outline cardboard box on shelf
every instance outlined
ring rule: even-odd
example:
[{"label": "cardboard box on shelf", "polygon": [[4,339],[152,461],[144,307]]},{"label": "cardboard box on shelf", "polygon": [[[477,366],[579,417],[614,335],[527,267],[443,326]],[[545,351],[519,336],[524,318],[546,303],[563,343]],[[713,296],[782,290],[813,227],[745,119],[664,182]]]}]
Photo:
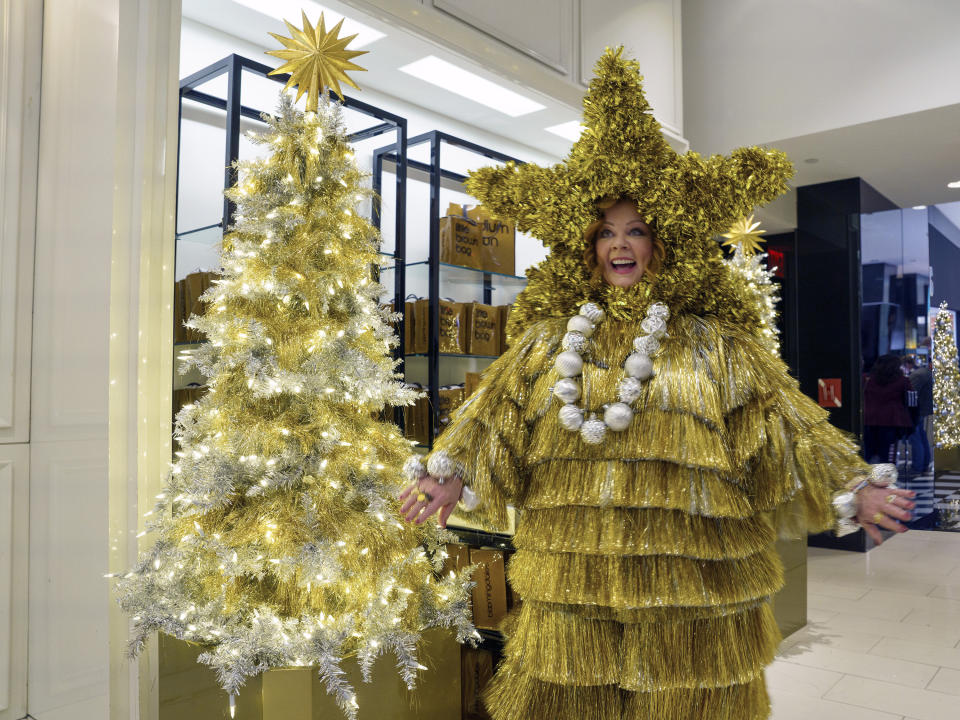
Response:
[{"label": "cardboard box on shelf", "polygon": [[500,347],[499,354],[505,353],[509,346],[507,339],[506,331],[512,306],[513,305],[504,305],[499,307],[500,317],[500,324],[499,328],[500,334]]},{"label": "cardboard box on shelf", "polygon": [[462,701],[461,716],[462,720],[490,720],[490,716],[487,712],[482,701],[482,692],[493,676],[493,656],[491,652],[467,647],[463,647],[461,653],[461,697]]},{"label": "cardboard box on shelf", "polygon": [[515,274],[515,225],[509,221],[494,217],[482,206],[478,206],[467,211],[467,215],[475,222],[480,234],[480,249],[481,269],[511,275]]},{"label": "cardboard box on shelf", "polygon": [[473,614],[475,627],[487,629],[497,629],[507,611],[505,564],[504,555],[501,550],[481,548],[470,548],[470,563],[479,565],[473,576],[476,585],[473,590]]},{"label": "cardboard box on shelf", "polygon": [[464,393],[464,401],[475,392],[479,385],[481,376],[480,373],[474,372],[466,372],[465,376]]},{"label": "cardboard box on shelf", "polygon": [[413,326],[413,345],[407,352],[420,353],[424,353],[428,352],[429,333],[429,300],[425,298],[419,298],[412,303],[414,306],[413,315],[414,319]]},{"label": "cardboard box on shelf", "polygon": [[465,354],[467,350],[466,331],[466,304],[442,299],[438,301],[440,315],[439,326],[439,352],[444,353]]},{"label": "cardboard box on shelf", "polygon": [[439,388],[438,393],[438,423],[441,429],[449,424],[451,415],[462,404],[464,397],[464,391],[463,386],[454,385]]},{"label": "cardboard box on shelf", "polygon": [[461,215],[453,214],[439,219],[440,255],[440,262],[476,269],[481,269],[481,244],[480,229],[474,221]]},{"label": "cardboard box on shelf", "polygon": [[445,577],[452,571],[458,571],[470,565],[470,561],[469,557],[470,549],[469,545],[461,543],[449,543],[444,547],[447,553],[447,557],[444,561],[442,573]]},{"label": "cardboard box on shelf", "polygon": [[404,339],[405,351],[409,353],[413,352],[415,331],[415,303],[408,300],[404,304]]},{"label": "cardboard box on shelf", "polygon": [[479,303],[470,303],[466,309],[467,324],[466,339],[467,353],[475,355],[500,355],[500,313],[498,307]]}]

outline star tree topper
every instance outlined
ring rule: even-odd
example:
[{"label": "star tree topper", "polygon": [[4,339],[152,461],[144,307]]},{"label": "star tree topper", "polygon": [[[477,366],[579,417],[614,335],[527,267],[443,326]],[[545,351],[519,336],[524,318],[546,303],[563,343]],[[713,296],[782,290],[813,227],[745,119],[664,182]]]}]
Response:
[{"label": "star tree topper", "polygon": [[284,89],[288,89],[294,85],[298,86],[296,101],[303,95],[307,94],[306,112],[317,112],[319,95],[331,88],[338,96],[343,97],[339,82],[343,82],[359,90],[359,86],[347,75],[345,71],[366,71],[350,60],[369,51],[350,51],[345,48],[356,36],[338,37],[343,18],[328,32],[325,28],[324,18],[322,12],[318,24],[315,28],[307,17],[306,13],[302,11],[303,30],[299,29],[288,21],[284,20],[291,34],[290,38],[274,33],[269,33],[287,48],[265,53],[287,61],[269,75],[290,73],[290,77]]},{"label": "star tree topper", "polygon": [[751,214],[749,218],[742,218],[733,224],[729,231],[722,236],[727,239],[721,244],[730,247],[740,247],[745,256],[752,256],[762,251],[761,243],[765,241],[759,237],[767,231],[758,229],[761,223],[755,220]]}]

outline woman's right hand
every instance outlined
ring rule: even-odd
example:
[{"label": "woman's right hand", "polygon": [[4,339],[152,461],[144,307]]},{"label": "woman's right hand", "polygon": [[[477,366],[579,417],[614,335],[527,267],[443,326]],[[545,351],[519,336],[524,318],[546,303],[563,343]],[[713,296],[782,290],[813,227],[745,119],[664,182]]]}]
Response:
[{"label": "woman's right hand", "polygon": [[463,485],[462,480],[457,477],[452,477],[441,483],[438,478],[428,475],[421,475],[418,480],[407,487],[398,498],[405,501],[400,511],[408,522],[416,522],[419,526],[439,510],[439,525],[445,529],[447,520],[455,507],[461,496]]}]

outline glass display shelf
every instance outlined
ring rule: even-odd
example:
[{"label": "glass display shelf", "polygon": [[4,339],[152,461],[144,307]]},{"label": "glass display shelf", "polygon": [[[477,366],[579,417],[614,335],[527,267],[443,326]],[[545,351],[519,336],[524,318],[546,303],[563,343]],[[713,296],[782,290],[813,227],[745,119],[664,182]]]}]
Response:
[{"label": "glass display shelf", "polygon": [[[469,359],[497,359],[501,355],[481,355],[457,353],[438,353],[438,357]],[[404,357],[428,357],[429,353],[406,353]]]},{"label": "glass display shelf", "polygon": [[[526,283],[528,278],[521,276],[489,270],[473,268],[442,262],[438,262],[440,269],[445,275],[446,280],[455,281],[451,279],[459,274],[464,276],[463,282],[478,282],[478,275],[488,274],[495,278],[499,278],[503,281],[512,281]],[[428,267],[430,260],[420,260],[406,263],[404,267],[408,269],[420,266]],[[387,265],[380,268],[381,272],[395,270],[397,265]],[[384,253],[379,254],[389,257],[394,256]]]}]

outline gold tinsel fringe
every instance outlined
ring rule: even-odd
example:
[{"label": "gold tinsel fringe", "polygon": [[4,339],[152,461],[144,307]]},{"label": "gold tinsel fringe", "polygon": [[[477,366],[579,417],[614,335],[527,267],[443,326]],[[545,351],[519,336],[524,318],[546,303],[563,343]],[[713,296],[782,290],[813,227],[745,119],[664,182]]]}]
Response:
[{"label": "gold tinsel fringe", "polygon": [[513,541],[516,548],[554,552],[571,552],[595,555],[669,555],[711,560],[742,558],[752,555],[770,546],[776,540],[776,533],[765,516],[756,516],[746,519],[712,518],[693,515],[677,510],[622,508],[602,508],[578,506],[525,510]]},{"label": "gold tinsel fringe", "polygon": [[716,517],[745,518],[752,516],[755,511],[745,491],[714,471],[690,468],[662,461],[625,462],[613,459],[604,461],[572,459],[546,461],[530,469],[528,484],[522,499],[525,507],[533,509],[575,505],[622,507],[648,507],[681,510],[692,514]]},{"label": "gold tinsel fringe", "polygon": [[[751,610],[769,602],[768,596],[737,603],[709,606],[676,606],[629,608],[618,608],[599,605],[572,605],[564,603],[538,602],[541,607],[558,611],[569,612],[575,611],[580,616],[587,619],[612,620],[622,624],[662,623],[724,617]],[[503,631],[505,635],[509,635],[509,623],[514,621],[514,615],[510,615],[505,621]]]},{"label": "gold tinsel fringe", "polygon": [[726,605],[772,595],[783,586],[783,568],[775,549],[771,547],[744,559],[711,561],[665,556],[599,556],[518,550],[508,564],[508,575],[513,588],[526,600],[625,607]]},{"label": "gold tinsel fringe", "polygon": [[621,689],[617,685],[569,686],[542,682],[524,673],[502,668],[484,691],[485,702],[493,720],[655,720],[763,720],[769,716],[769,701],[762,677],[745,684],[714,688],[665,690],[656,692],[635,692]]},{"label": "gold tinsel fringe", "polygon": [[[781,638],[768,603],[731,615],[696,620],[633,624],[584,618],[575,610],[559,610],[534,602],[527,602],[521,608],[508,637],[505,666],[517,668],[542,681],[567,685],[592,685],[615,684],[627,690],[652,691],[677,688],[717,687],[745,683],[755,679],[772,659]],[[665,648],[683,650],[679,652],[664,652]]]}]

